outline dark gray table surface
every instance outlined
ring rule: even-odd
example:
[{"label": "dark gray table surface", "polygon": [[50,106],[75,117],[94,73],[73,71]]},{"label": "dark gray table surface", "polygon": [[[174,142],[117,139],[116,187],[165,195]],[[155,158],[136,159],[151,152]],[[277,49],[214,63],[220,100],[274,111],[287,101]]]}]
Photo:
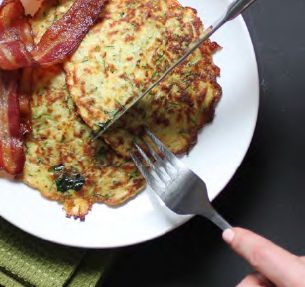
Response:
[{"label": "dark gray table surface", "polygon": [[[259,0],[244,14],[255,48],[259,67],[261,92],[260,97],[261,102],[257,126],[253,141],[245,160],[229,184],[215,202],[217,209],[233,224],[249,228],[264,235],[297,254],[305,254],[305,232],[304,228],[305,210],[305,83],[305,0]],[[204,219],[196,217],[182,227],[158,239],[138,245],[124,248],[107,275],[103,286],[108,287],[124,286],[143,287],[162,286],[213,287],[234,286],[251,270],[245,262],[228,249],[222,241],[219,230]]]}]

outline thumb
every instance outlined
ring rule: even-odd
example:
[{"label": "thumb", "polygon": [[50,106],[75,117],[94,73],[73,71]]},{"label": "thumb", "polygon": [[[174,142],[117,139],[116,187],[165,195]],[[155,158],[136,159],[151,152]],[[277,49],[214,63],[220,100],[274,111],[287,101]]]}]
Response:
[{"label": "thumb", "polygon": [[234,251],[240,255],[252,265],[256,270],[278,286],[282,287],[295,286],[305,286],[304,280],[305,276],[305,264],[300,258],[292,254],[268,240],[248,230],[240,228],[232,228],[224,231],[223,238],[230,246]]}]

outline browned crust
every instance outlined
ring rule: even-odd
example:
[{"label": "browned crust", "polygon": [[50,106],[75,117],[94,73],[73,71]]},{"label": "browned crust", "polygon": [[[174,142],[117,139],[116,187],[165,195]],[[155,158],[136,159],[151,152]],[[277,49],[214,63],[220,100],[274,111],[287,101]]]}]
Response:
[{"label": "browned crust", "polygon": [[[215,114],[216,107],[221,98],[222,94],[222,90],[221,86],[217,83],[217,77],[220,76],[220,68],[214,64],[212,60],[212,55],[210,65],[212,71],[207,76],[211,79],[210,84],[213,88],[214,96],[213,100],[208,109],[205,109],[200,118],[199,123],[196,129],[191,133],[190,140],[188,144],[185,148],[175,151],[175,154],[181,154],[188,153],[196,144],[198,140],[198,132],[207,124],[212,122],[214,118]],[[216,42],[212,42],[209,40],[200,48],[202,55],[206,55],[208,50],[211,55],[220,49],[220,46]],[[201,22],[199,18],[200,24]],[[205,90],[204,93],[205,95]]]}]

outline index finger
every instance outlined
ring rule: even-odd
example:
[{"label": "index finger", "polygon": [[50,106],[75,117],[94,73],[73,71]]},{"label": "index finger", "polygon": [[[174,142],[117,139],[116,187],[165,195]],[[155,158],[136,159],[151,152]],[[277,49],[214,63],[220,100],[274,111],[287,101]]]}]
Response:
[{"label": "index finger", "polygon": [[249,262],[255,269],[266,277],[275,284],[282,287],[297,286],[305,286],[302,282],[305,277],[305,265],[301,259],[282,248],[276,245],[270,241],[250,231],[240,228],[234,228],[228,229],[222,234],[224,239],[231,247],[231,248]]}]

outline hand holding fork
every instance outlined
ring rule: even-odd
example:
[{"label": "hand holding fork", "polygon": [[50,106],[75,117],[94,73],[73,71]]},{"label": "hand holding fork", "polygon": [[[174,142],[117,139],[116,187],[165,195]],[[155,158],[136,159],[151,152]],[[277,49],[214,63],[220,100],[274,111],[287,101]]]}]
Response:
[{"label": "hand holding fork", "polygon": [[140,156],[130,153],[135,163],[150,186],[159,196],[164,201],[165,205],[177,214],[195,214],[203,216],[209,219],[224,231],[223,238],[233,250],[244,258],[253,266],[256,271],[245,278],[237,287],[253,287],[257,286],[266,287],[275,286],[282,287],[286,286],[293,287],[305,287],[305,258],[296,256],[287,251],[268,240],[250,231],[239,228],[232,228],[229,223],[218,214],[211,204],[208,198],[207,189],[204,181],[188,168],[172,153],[163,144],[153,133],[147,130],[147,135],[157,148],[157,152],[151,145],[144,141],[144,146],[147,153],[135,142],[135,146]]}]

